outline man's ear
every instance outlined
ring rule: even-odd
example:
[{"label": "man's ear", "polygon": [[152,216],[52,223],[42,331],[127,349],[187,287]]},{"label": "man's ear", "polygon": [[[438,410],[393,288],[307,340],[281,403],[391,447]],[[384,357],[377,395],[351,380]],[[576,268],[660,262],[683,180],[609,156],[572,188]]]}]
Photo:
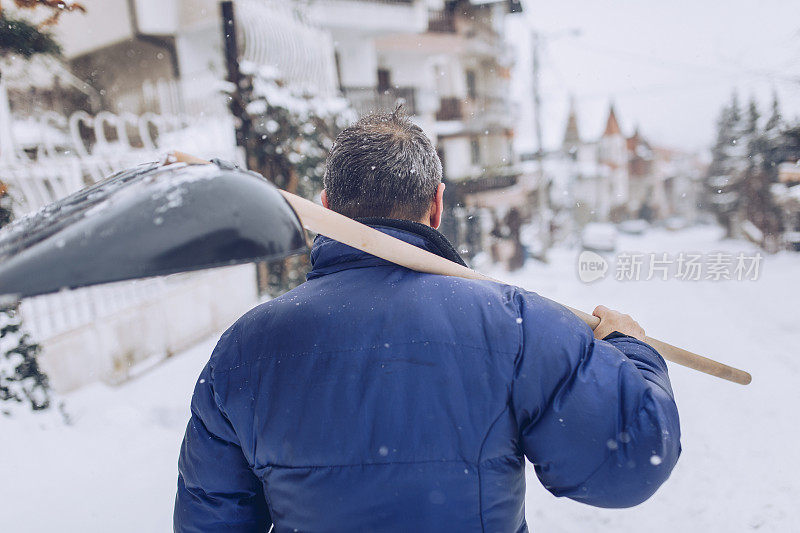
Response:
[{"label": "man's ear", "polygon": [[443,211],[443,198],[445,187],[445,183],[439,183],[434,199],[431,205],[430,216],[430,226],[435,229],[438,229],[440,225]]},{"label": "man's ear", "polygon": [[321,193],[320,199],[323,206],[327,209],[329,209],[328,202],[327,194],[325,189],[323,189]]}]

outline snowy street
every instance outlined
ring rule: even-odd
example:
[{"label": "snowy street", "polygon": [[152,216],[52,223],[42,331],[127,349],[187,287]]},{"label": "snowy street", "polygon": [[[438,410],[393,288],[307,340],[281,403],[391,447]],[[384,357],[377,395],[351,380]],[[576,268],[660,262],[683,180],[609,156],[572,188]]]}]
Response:
[{"label": "snowy street", "polygon": [[[800,483],[800,462],[797,457],[797,439],[800,434],[796,422],[800,398],[797,387],[800,370],[796,344],[800,333],[796,313],[800,287],[791,281],[800,267],[800,255],[787,253],[765,257],[758,281],[615,281],[611,270],[605,280],[587,286],[577,281],[574,250],[553,255],[552,266],[545,268],[529,263],[522,273],[506,276],[507,280],[588,312],[600,303],[629,313],[643,325],[648,335],[751,372],[754,382],[744,387],[671,364],[670,375],[681,417],[683,453],[671,477],[652,499],[631,510],[601,510],[554,498],[539,485],[531,469],[528,478],[527,517],[534,532],[584,532],[637,531],[678,532],[796,531],[800,524]],[[621,239],[619,250],[662,253],[705,252],[754,253],[755,248],[743,241],[719,241],[717,228],[700,228],[673,233],[659,230]]]},{"label": "snowy street", "polygon": [[[616,281],[613,266],[605,279],[589,285],[579,282],[576,271],[578,249],[552,249],[548,266],[529,260],[523,270],[509,274],[496,271],[488,273],[587,312],[599,303],[629,313],[640,322],[649,335],[751,372],[754,383],[744,387],[670,364],[670,374],[681,415],[683,454],[671,478],[653,498],[634,510],[601,510],[553,497],[542,488],[529,467],[526,511],[530,529],[541,532],[728,532],[753,531],[786,532],[800,528],[800,464],[797,455],[800,363],[797,358],[797,303],[800,299],[800,286],[793,279],[800,268],[800,254],[785,252],[765,257],[757,281]],[[63,398],[74,425],[66,426],[30,414],[12,419],[0,418],[0,508],[6,532],[49,531],[146,532],[171,531],[178,449],[184,432],[193,385],[217,338],[211,338],[120,387],[95,384]],[[743,241],[721,241],[718,227],[702,226],[675,232],[655,229],[638,236],[621,236],[617,250],[660,253],[699,252],[755,253],[755,247]]]}]

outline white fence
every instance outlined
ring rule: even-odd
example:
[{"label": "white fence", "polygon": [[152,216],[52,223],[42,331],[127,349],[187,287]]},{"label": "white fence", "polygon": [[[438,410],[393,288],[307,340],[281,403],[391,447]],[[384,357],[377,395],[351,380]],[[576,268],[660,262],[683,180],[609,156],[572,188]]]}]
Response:
[{"label": "white fence", "polygon": [[250,66],[271,71],[273,75],[296,90],[331,96],[337,92],[337,79],[333,41],[330,33],[307,22],[302,4],[280,0],[237,0],[235,6],[236,22],[242,42],[242,55],[240,59],[244,71]]},{"label": "white fence", "polygon": [[[8,186],[18,216],[37,209],[120,170],[161,157],[168,150],[179,150],[207,158],[218,157],[237,160],[234,127],[220,79],[147,80],[140,90],[116,96],[117,109],[137,110],[139,114],[103,111],[93,116],[81,111],[68,116],[48,112],[25,120],[11,118],[4,84],[0,79],[0,180]],[[182,350],[194,341],[226,326],[257,299],[254,268],[247,265],[203,272],[89,288],[29,299],[20,304],[26,327],[43,347],[41,362],[56,389],[66,391],[100,379],[111,381],[126,379],[132,366]],[[321,95],[335,94],[337,85],[332,35],[308,23],[300,4],[278,0],[237,0],[235,10],[241,35],[241,68],[274,75],[295,89]]]},{"label": "white fence", "polygon": [[[158,359],[184,349],[200,339],[225,327],[256,301],[255,273],[252,264],[164,278],[118,283],[26,299],[21,306],[25,327],[43,348],[41,363],[57,390],[67,391],[97,380],[114,382],[126,379],[134,366],[148,359]],[[13,120],[9,114],[4,92],[0,86],[0,179],[8,186],[17,216],[30,212],[99,180],[118,170],[157,159],[172,148],[207,157],[236,158],[233,122],[225,110],[224,100],[208,97],[208,84],[204,108],[185,113],[187,103],[199,106],[203,99],[178,97],[181,87],[172,81],[144,87],[144,98],[152,98],[161,113],[134,114],[102,112],[94,116],[81,111],[67,117],[47,112],[33,119]]]},{"label": "white fence", "polygon": [[183,350],[209,335],[225,328],[256,302],[255,270],[252,264],[161,278],[105,285],[24,300],[21,308],[25,326],[43,347],[40,362],[56,391],[69,391],[98,380],[113,383],[124,381],[144,365],[152,364]]}]

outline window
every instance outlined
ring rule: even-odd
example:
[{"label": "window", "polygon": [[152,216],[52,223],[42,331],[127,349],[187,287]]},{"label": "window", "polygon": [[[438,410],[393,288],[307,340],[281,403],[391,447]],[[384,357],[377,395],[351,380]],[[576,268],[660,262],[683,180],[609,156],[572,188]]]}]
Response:
[{"label": "window", "polygon": [[470,99],[477,99],[477,85],[476,74],[474,70],[466,70],[466,78],[467,94]]},{"label": "window", "polygon": [[474,165],[480,165],[480,146],[479,141],[477,137],[473,137],[470,139],[470,143],[471,163]]},{"label": "window", "polygon": [[377,71],[378,86],[377,88],[379,92],[383,92],[387,91],[391,88],[390,73],[388,69],[379,68]]}]

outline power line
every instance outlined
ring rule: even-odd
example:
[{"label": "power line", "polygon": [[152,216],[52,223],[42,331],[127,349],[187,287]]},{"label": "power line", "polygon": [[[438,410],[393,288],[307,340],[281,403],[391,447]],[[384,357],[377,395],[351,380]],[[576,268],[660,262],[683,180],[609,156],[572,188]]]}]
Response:
[{"label": "power line", "polygon": [[666,59],[653,55],[627,50],[616,49],[611,47],[583,44],[579,42],[567,43],[572,44],[592,53],[622,57],[650,65],[655,64],[664,67],[675,69],[698,71],[708,74],[710,70],[715,70],[722,74],[729,76],[743,76],[766,78],[773,82],[782,82],[800,86],[800,75],[788,75],[766,69],[757,69],[741,67],[735,70],[721,65],[699,65],[678,60]]}]

